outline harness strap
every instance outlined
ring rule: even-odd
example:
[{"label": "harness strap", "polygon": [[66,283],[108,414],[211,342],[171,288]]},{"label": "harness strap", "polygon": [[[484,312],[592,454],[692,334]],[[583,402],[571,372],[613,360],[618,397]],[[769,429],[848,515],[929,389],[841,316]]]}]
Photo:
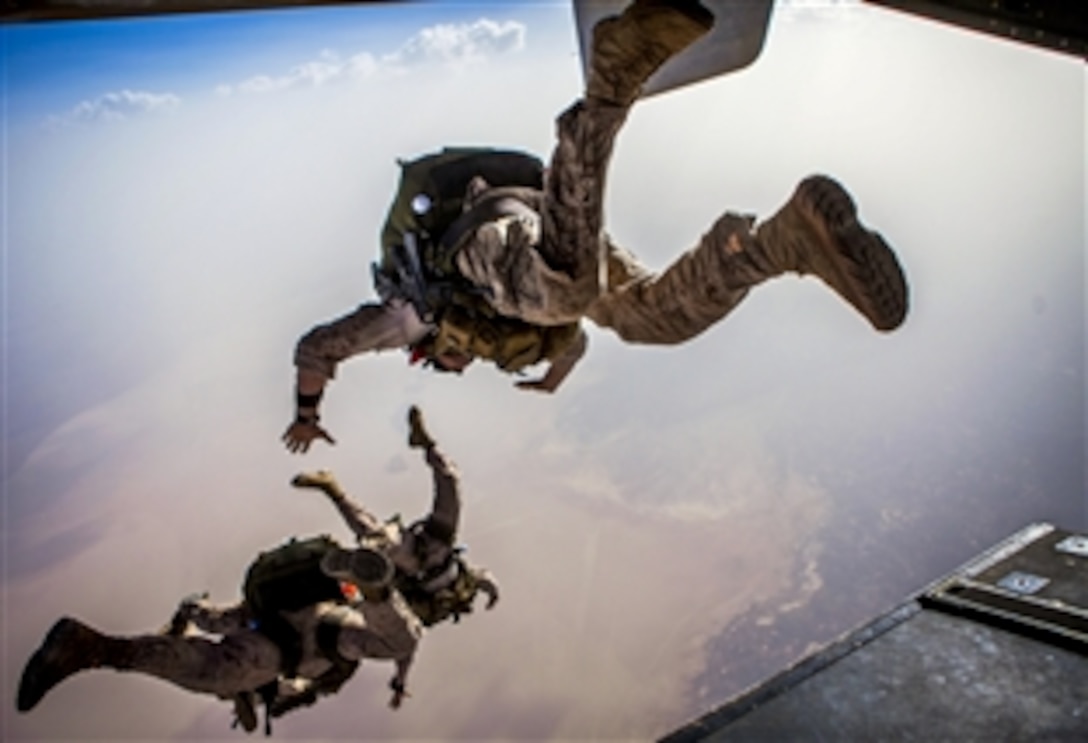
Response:
[{"label": "harness strap", "polygon": [[494,188],[487,191],[479,202],[460,216],[449,226],[439,242],[439,248],[443,254],[456,250],[466,235],[481,225],[504,217],[515,217],[529,219],[534,219],[538,216],[536,211],[515,195],[521,188]]}]

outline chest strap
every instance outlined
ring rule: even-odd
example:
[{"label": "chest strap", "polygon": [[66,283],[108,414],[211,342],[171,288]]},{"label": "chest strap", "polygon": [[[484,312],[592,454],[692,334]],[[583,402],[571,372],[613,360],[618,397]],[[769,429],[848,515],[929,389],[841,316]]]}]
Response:
[{"label": "chest strap", "polygon": [[516,194],[526,189],[512,188],[493,188],[486,192],[478,203],[458,217],[446,230],[439,243],[440,252],[444,255],[449,255],[457,249],[468,234],[478,227],[486,223],[507,217],[514,217],[532,220],[538,217],[538,213]]}]

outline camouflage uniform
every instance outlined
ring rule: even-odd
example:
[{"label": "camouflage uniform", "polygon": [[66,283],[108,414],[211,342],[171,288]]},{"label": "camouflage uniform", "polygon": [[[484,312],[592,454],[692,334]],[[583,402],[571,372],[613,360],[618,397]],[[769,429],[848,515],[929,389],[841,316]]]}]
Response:
[{"label": "camouflage uniform", "polygon": [[[461,502],[458,473],[451,461],[436,447],[429,447],[424,454],[433,474],[434,495],[431,513],[417,524],[420,528],[408,528],[398,519],[383,522],[349,497],[328,472],[296,478],[295,485],[309,485],[311,481],[328,496],[355,535],[360,544],[383,552],[392,560],[397,569],[408,575],[416,575],[443,565],[451,554],[458,525]],[[430,537],[432,533],[443,538]]]},{"label": "camouflage uniform", "polygon": [[[24,670],[17,707],[23,712],[35,706],[48,690],[72,673],[92,668],[109,668],[152,675],[188,690],[230,698],[278,680],[284,669],[284,654],[278,645],[261,632],[251,628],[244,607],[217,608],[204,602],[192,602],[186,613],[199,629],[222,636],[219,640],[197,635],[151,634],[133,637],[115,637],[102,634],[75,619],[65,618],[56,623]],[[296,676],[315,679],[333,666],[318,639],[322,625],[336,626],[335,652],[350,662],[368,658],[396,661],[400,678],[406,674],[422,632],[422,624],[395,590],[383,601],[364,601],[352,607],[327,601],[283,615],[302,637],[302,650]]]},{"label": "camouflage uniform", "polygon": [[[24,711],[34,706],[48,690],[72,673],[90,668],[105,667],[154,675],[189,690],[235,699],[276,681],[281,698],[306,692],[309,682],[334,668],[331,655],[349,663],[365,658],[394,660],[398,669],[392,683],[398,703],[424,624],[398,590],[369,591],[364,587],[365,600],[350,605],[329,600],[282,614],[302,642],[288,663],[287,652],[254,626],[254,618],[246,602],[220,607],[199,596],[183,599],[167,631],[158,634],[124,638],[105,636],[73,619],[63,619],[54,626],[25,669],[16,706]],[[388,583],[394,569],[421,583],[422,590],[436,593],[456,581],[457,567],[451,568],[461,507],[458,472],[426,431],[420,411],[413,406],[409,413],[409,446],[422,449],[434,476],[434,497],[430,514],[407,528],[397,519],[383,522],[347,496],[330,472],[298,475],[291,483],[297,487],[319,489],[330,498],[365,552],[385,554]],[[329,575],[365,586],[368,578],[354,578],[349,567],[353,550],[332,550],[342,559],[322,562],[322,569]],[[489,607],[498,599],[498,585],[487,570],[470,567],[476,586],[490,596]],[[217,640],[191,633],[192,628],[222,638]]]},{"label": "camouflage uniform", "polygon": [[[717,219],[697,244],[660,274],[651,272],[603,231],[602,209],[607,169],[616,137],[645,80],[670,57],[708,31],[714,18],[696,2],[638,0],[622,14],[596,24],[586,95],[557,118],[557,140],[542,190],[532,204],[538,217],[505,217],[480,225],[463,243],[456,260],[459,271],[471,284],[484,289],[489,303],[501,314],[546,327],[576,322],[584,316],[633,343],[674,345],[694,337],[725,317],[757,283],[789,271],[817,274],[880,330],[897,328],[906,314],[906,284],[897,260],[878,234],[859,225],[852,199],[840,185],[822,175],[805,179],[781,212],[757,228],[754,217],[727,212]],[[359,353],[414,345],[431,331],[407,302],[394,299],[383,304],[365,304],[353,313],[312,330],[298,341],[294,360],[299,369],[332,379],[338,362]],[[585,351],[585,334],[552,364],[572,367]],[[466,197],[466,209],[488,193],[479,183]]]},{"label": "camouflage uniform", "polygon": [[[535,202],[540,219],[506,218],[484,224],[465,240],[458,255],[458,268],[471,283],[490,289],[490,302],[499,313],[541,325],[558,325],[582,319],[602,294],[601,251],[608,250],[618,257],[607,259],[607,266],[632,264],[633,257],[600,237],[605,172],[615,136],[628,113],[628,107],[593,101],[579,101],[558,119],[558,141],[547,174],[544,191]],[[296,366],[333,378],[339,361],[365,352],[407,347],[423,339],[434,328],[422,321],[408,301],[393,300],[382,304],[365,303],[354,312],[313,329],[299,340],[294,359]],[[483,190],[468,194],[466,210],[487,192]],[[656,342],[680,342],[664,338]]]},{"label": "camouflage uniform", "polygon": [[[414,426],[422,440],[415,440],[413,445],[424,449],[424,457],[433,474],[433,499],[431,511],[425,518],[406,526],[398,518],[383,522],[350,498],[333,476],[327,471],[300,475],[292,482],[295,486],[319,489],[327,495],[363,547],[379,551],[389,557],[399,573],[413,580],[425,582],[427,590],[436,591],[452,583],[455,574],[448,570],[455,548],[461,505],[459,474],[455,466],[422,429]],[[494,599],[498,592],[498,585],[491,573],[484,568],[471,568],[481,589]]]},{"label": "camouflage uniform", "polygon": [[[372,592],[361,602],[322,601],[294,611],[279,612],[287,625],[297,633],[300,646],[291,653],[259,629],[245,602],[225,607],[213,605],[205,597],[184,599],[166,632],[132,637],[107,636],[76,620],[66,617],[56,623],[27,665],[20,684],[17,706],[22,712],[31,709],[51,688],[75,672],[98,667],[137,672],[166,680],[188,690],[213,694],[225,699],[234,698],[279,680],[286,674],[299,679],[316,679],[332,669],[337,662],[355,662],[367,658],[395,661],[397,669],[394,679],[402,687],[424,629],[421,622],[398,591],[387,589]],[[193,627],[219,639],[191,633]]]}]

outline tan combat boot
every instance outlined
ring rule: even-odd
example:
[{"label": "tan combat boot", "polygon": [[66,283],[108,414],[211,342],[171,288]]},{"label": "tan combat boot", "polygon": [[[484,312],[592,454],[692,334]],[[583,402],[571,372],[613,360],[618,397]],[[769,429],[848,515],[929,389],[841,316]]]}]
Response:
[{"label": "tan combat boot", "polygon": [[827,176],[815,175],[802,180],[790,200],[770,219],[756,227],[755,241],[757,250],[774,271],[816,275],[869,320],[878,331],[890,331],[902,325],[908,310],[908,287],[901,267],[894,253],[879,233],[865,228],[858,220],[854,201],[844,187]]},{"label": "tan combat boot", "polygon": [[714,15],[696,0],[635,0],[621,15],[604,18],[594,26],[589,75],[585,97],[623,106],[631,105],[639,95],[642,84],[669,59],[685,49],[710,30],[714,23]]},{"label": "tan combat boot", "polygon": [[409,410],[408,419],[410,429],[408,441],[409,448],[418,448],[429,449],[435,446],[435,442],[426,430],[421,411],[418,407],[413,405]]},{"label": "tan combat boot", "polygon": [[187,635],[191,626],[191,620],[194,610],[209,598],[209,592],[197,592],[185,597],[180,601],[177,609],[169,622],[159,630],[159,634],[179,638]]},{"label": "tan combat boot", "polygon": [[106,665],[117,642],[74,619],[66,617],[56,622],[46,636],[41,646],[28,661],[21,678],[17,694],[17,708],[21,713],[33,709],[49,691],[65,679],[77,672]]},{"label": "tan combat boot", "polygon": [[320,490],[335,499],[346,497],[346,493],[331,472],[327,470],[319,470],[314,472],[306,472],[296,475],[291,482],[292,486],[298,488],[308,488]]},{"label": "tan combat boot", "polygon": [[252,692],[242,692],[232,697],[235,719],[235,723],[231,726],[240,725],[245,732],[250,733],[256,729],[258,723],[256,707],[256,695]]}]

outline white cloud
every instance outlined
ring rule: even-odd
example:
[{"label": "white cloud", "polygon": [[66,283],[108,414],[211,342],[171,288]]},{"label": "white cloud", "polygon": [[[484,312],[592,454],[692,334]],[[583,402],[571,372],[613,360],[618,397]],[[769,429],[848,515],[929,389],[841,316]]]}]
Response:
[{"label": "white cloud", "polygon": [[161,94],[125,89],[120,91],[106,93],[92,100],[84,100],[65,113],[48,117],[46,126],[52,128],[103,121],[118,121],[141,115],[168,113],[178,109],[182,100],[176,95],[169,93]]},{"label": "white cloud", "polygon": [[852,19],[861,6],[860,0],[777,0],[774,11],[775,15],[784,22],[793,22],[799,20],[826,21],[840,21]]},{"label": "white cloud", "polygon": [[222,84],[215,88],[216,96],[225,97],[235,94],[264,93],[294,88],[306,88],[319,87],[332,82],[363,79],[373,76],[379,72],[381,65],[371,53],[361,52],[342,59],[337,52],[330,50],[323,50],[317,59],[298,64],[282,76],[257,75],[234,85]]},{"label": "white cloud", "polygon": [[401,67],[430,62],[436,62],[459,64],[481,60],[491,56],[519,51],[525,46],[525,25],[514,21],[498,22],[487,19],[480,19],[471,24],[442,24],[424,29],[409,40],[396,52],[383,58],[384,62],[397,67]]},{"label": "white cloud", "polygon": [[378,58],[368,52],[360,52],[346,58],[331,50],[324,50],[317,59],[294,66],[286,74],[278,76],[258,75],[234,85],[221,85],[216,88],[216,95],[263,93],[302,87],[318,87],[333,82],[371,78],[384,72],[403,72],[422,65],[437,64],[457,67],[482,61],[495,56],[519,51],[524,48],[526,27],[517,21],[499,22],[482,18],[470,24],[442,24],[425,28],[413,36],[396,51]]},{"label": "white cloud", "polygon": [[[234,84],[219,84],[212,92],[217,97],[223,98],[238,94],[260,94],[295,88],[314,88],[337,82],[367,79],[385,72],[402,73],[413,67],[434,64],[458,67],[483,61],[491,57],[520,51],[525,45],[526,26],[518,21],[498,21],[482,18],[472,23],[436,25],[422,29],[395,51],[380,58],[364,50],[344,58],[334,50],[325,49],[314,59],[300,63],[281,75],[260,74]],[[170,112],[180,106],[181,98],[171,93],[160,94],[125,89],[80,102],[66,113],[48,116],[46,128],[55,129],[88,122],[123,120],[139,114]]]},{"label": "white cloud", "polygon": [[379,68],[379,63],[372,55],[366,52],[361,52],[349,58],[347,62],[347,73],[350,77],[357,78],[364,78],[376,74]]}]

